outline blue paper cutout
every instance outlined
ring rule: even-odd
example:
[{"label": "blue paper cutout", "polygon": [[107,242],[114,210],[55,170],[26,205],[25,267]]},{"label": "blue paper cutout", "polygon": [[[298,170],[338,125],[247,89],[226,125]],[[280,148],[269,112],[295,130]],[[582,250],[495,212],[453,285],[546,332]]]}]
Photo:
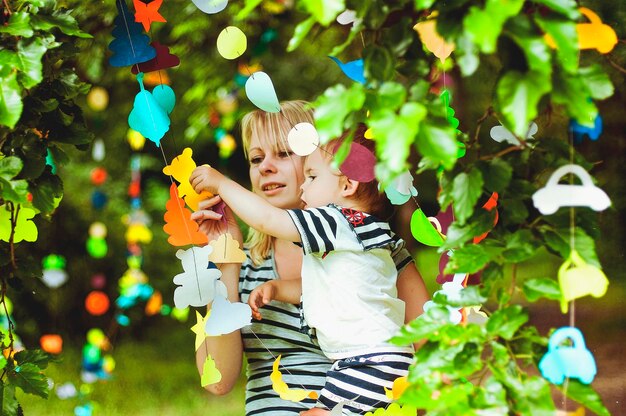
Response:
[{"label": "blue paper cutout", "polygon": [[603,122],[602,118],[599,113],[598,113],[594,121],[594,126],[590,127],[584,126],[580,124],[574,119],[571,120],[569,124],[569,128],[573,133],[575,143],[581,143],[586,135],[593,141],[597,140],[601,134],[603,130]]},{"label": "blue paper cutout", "polygon": [[152,95],[159,105],[162,108],[169,114],[172,112],[176,102],[175,94],[172,88],[164,84],[162,84],[155,87],[152,92]]},{"label": "blue paper cutout", "polygon": [[114,19],[115,27],[112,32],[114,39],[108,46],[114,54],[108,59],[111,66],[119,67],[128,66],[148,61],[156,57],[156,49],[150,45],[150,40],[148,36],[144,34],[142,25],[134,21],[134,16],[129,10],[124,0],[118,0],[116,4],[118,11],[118,16]]},{"label": "blue paper cutout", "polygon": [[[130,128],[139,132],[145,137],[152,141],[158,146],[160,146],[160,140],[169,129],[170,124],[170,120],[166,111],[149,91],[145,90],[143,82],[144,73],[139,73],[137,76],[141,91],[135,97],[133,109],[129,115],[128,120]],[[166,101],[168,94],[164,88],[160,98]]]},{"label": "blue paper cutout", "polygon": [[97,190],[94,190],[91,197],[92,207],[97,210],[102,209],[106,204],[108,200],[107,195],[101,191]]},{"label": "blue paper cutout", "polygon": [[329,56],[339,67],[346,76],[354,81],[362,84],[366,84],[366,80],[364,76],[364,66],[363,59],[360,59],[348,62],[344,64],[337,57]]},{"label": "blue paper cutout", "polygon": [[411,195],[405,195],[399,192],[395,189],[390,186],[384,189],[387,197],[392,204],[395,205],[401,205],[407,202],[411,197]]},{"label": "blue paper cutout", "polygon": [[246,82],[245,87],[245,91],[248,98],[253,104],[262,110],[273,113],[280,112],[280,106],[273,84],[269,75],[261,71],[257,71],[250,76]]},{"label": "blue paper cutout", "polygon": [[[555,331],[550,338],[549,342],[548,351],[543,357],[539,364],[539,368],[544,378],[556,385],[561,385],[564,381],[566,377],[579,379],[582,383],[589,384],[592,382],[597,372],[595,361],[593,356],[587,348],[582,334],[579,329],[572,327],[562,327]],[[568,338],[572,340],[573,346],[568,346],[560,345]]]}]

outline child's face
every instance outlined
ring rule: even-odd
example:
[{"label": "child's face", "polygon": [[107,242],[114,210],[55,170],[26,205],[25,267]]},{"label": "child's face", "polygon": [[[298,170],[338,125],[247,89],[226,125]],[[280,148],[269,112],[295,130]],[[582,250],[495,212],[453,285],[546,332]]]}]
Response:
[{"label": "child's face", "polygon": [[274,206],[283,209],[301,208],[300,191],[300,186],[303,180],[302,157],[292,154],[286,143],[284,148],[269,138],[259,138],[257,134],[253,134],[250,143],[249,154],[250,168],[249,173],[254,192],[262,197]]},{"label": "child's face", "polygon": [[304,165],[305,180],[301,187],[303,193],[301,198],[306,207],[322,207],[332,203],[340,203],[341,199],[341,173],[332,169],[330,165],[331,159],[324,157],[321,150],[317,149],[306,158]]}]

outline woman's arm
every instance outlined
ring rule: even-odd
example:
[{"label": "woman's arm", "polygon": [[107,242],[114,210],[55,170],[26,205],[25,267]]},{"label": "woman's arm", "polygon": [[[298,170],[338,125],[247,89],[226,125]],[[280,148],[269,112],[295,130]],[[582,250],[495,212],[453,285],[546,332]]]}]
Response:
[{"label": "woman's arm", "polygon": [[397,281],[398,297],[405,302],[405,323],[410,322],[423,313],[423,306],[430,298],[423,279],[416,267],[414,262],[411,262],[399,273]]}]

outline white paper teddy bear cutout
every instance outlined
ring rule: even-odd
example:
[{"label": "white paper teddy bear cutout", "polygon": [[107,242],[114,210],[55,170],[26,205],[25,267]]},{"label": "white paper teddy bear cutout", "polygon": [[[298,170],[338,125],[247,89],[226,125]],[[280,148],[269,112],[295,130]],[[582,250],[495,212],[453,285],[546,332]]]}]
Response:
[{"label": "white paper teddy bear cutout", "polygon": [[209,262],[208,257],[212,250],[211,246],[208,245],[203,247],[195,247],[185,250],[177,250],[176,257],[180,259],[183,267],[184,272],[177,275],[173,278],[173,282],[179,286],[175,289],[174,296],[174,303],[177,308],[185,308],[188,306],[200,307],[205,306],[214,299],[215,293],[215,281],[221,277],[221,272],[217,269],[208,267]]}]

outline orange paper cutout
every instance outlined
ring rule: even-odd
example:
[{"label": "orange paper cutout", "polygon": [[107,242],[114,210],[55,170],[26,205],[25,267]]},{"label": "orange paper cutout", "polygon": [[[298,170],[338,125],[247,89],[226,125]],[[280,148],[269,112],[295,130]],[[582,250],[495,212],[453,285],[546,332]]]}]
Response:
[{"label": "orange paper cutout", "polygon": [[[488,211],[491,211],[497,207],[497,202],[499,196],[497,192],[493,192],[488,201],[484,204],[482,208]],[[480,235],[473,238],[473,244],[477,244],[486,238],[490,231],[488,231]],[[494,227],[498,223],[499,217],[499,213],[496,209],[494,223]]]},{"label": "orange paper cutout", "polygon": [[[578,45],[579,49],[594,49],[603,54],[610,53],[618,42],[617,35],[613,28],[603,23],[598,15],[588,8],[582,7],[578,10],[588,18],[590,23],[582,23],[576,24],[576,28],[578,36]],[[547,33],[544,38],[546,42],[551,48],[556,49],[556,44],[553,38]]]},{"label": "orange paper cutout", "polygon": [[180,184],[178,186],[178,195],[183,198],[187,205],[195,212],[198,208],[198,202],[212,196],[212,194],[208,192],[202,192],[201,194],[197,194],[189,182],[189,178],[192,172],[196,168],[196,164],[192,158],[192,150],[189,148],[185,148],[181,154],[173,159],[170,165],[167,165],[163,170],[164,174],[173,176]]},{"label": "orange paper cutout", "polygon": [[149,299],[145,307],[145,314],[148,316],[152,316],[157,314],[161,312],[162,302],[162,295],[159,291],[155,291]]},{"label": "orange paper cutout", "polygon": [[219,236],[218,240],[213,240],[208,244],[214,249],[209,256],[209,261],[216,263],[241,263],[246,259],[246,255],[239,247],[239,243],[234,239],[230,233],[226,233]]},{"label": "orange paper cutout", "polygon": [[276,359],[273,365],[273,370],[270,376],[273,388],[279,395],[281,399],[295,402],[299,402],[308,397],[314,399],[318,399],[318,394],[315,392],[302,389],[290,389],[286,383],[282,379],[282,374],[279,370],[281,355],[279,355]]},{"label": "orange paper cutout", "polygon": [[176,184],[173,183],[170,188],[170,198],[166,205],[166,212],[164,216],[165,224],[162,229],[169,235],[168,241],[171,245],[175,246],[196,245],[205,244],[209,241],[206,235],[199,231],[199,225],[190,219],[191,213],[184,205],[183,199],[178,197]]},{"label": "orange paper cutout", "polygon": [[446,42],[444,38],[439,35],[436,29],[437,21],[436,19],[437,13],[433,12],[429,16],[427,20],[417,23],[413,28],[419,35],[420,39],[425,46],[430,51],[443,63],[447,57],[449,57],[452,52],[455,48],[455,44],[453,43]]},{"label": "orange paper cutout", "polygon": [[142,23],[145,31],[149,33],[150,27],[152,22],[166,22],[166,20],[158,11],[161,5],[163,0],[154,0],[149,3],[145,3],[140,0],[132,0],[136,11],[135,14],[135,21]]}]

